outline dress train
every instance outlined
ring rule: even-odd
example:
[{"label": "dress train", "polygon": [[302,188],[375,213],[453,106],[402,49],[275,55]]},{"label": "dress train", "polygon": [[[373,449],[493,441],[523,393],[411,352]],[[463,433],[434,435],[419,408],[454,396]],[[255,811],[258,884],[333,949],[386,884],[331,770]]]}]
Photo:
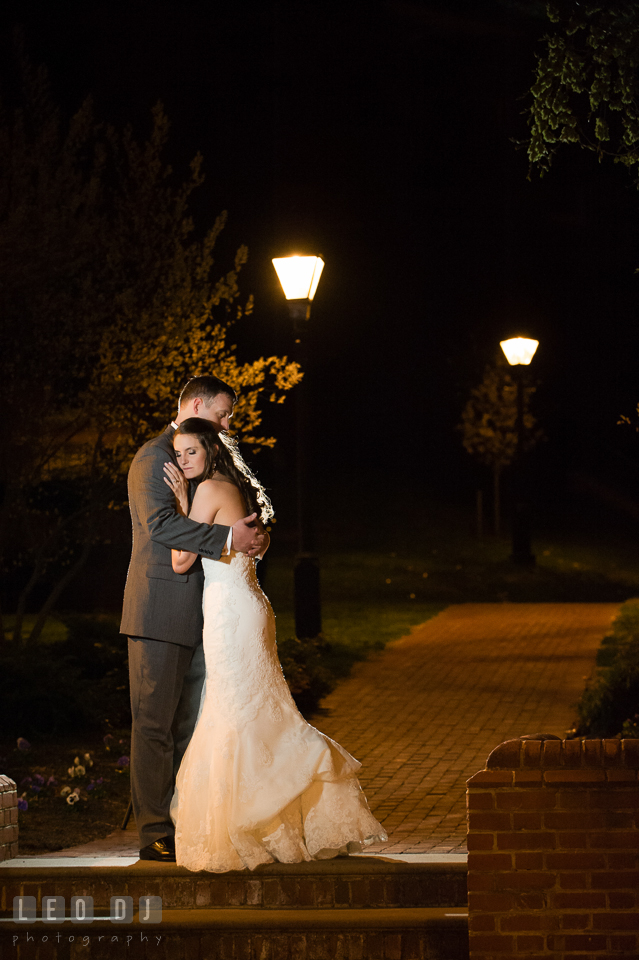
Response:
[{"label": "dress train", "polygon": [[204,644],[206,675],[197,723],[178,773],[170,814],[175,822],[176,862],[192,870],[220,872],[246,868],[252,869],[262,863],[327,859],[342,853],[355,853],[369,844],[388,839],[382,827],[371,813],[356,776],[361,766],[346,750],[303,720],[292,699],[278,660],[273,611],[257,580],[253,558],[234,552],[218,561],[204,559]]}]

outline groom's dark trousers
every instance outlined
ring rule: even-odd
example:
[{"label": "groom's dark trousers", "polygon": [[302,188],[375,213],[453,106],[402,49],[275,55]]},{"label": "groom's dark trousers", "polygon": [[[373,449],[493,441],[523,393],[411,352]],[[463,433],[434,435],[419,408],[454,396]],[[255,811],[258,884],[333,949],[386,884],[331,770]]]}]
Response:
[{"label": "groom's dark trousers", "polygon": [[146,443],[135,456],[128,477],[129,501],[133,530],[133,548],[127,579],[120,632],[128,636],[132,718],[131,769],[132,802],[141,848],[175,832],[168,812],[177,770],[194,729],[204,677],[202,596],[204,577],[200,559],[183,575],[172,571],[170,548],[187,550],[217,560],[228,538],[228,526],[199,524],[177,514],[173,493],[164,481],[164,462],[175,459],[172,443],[174,428],[170,425],[161,435]]}]

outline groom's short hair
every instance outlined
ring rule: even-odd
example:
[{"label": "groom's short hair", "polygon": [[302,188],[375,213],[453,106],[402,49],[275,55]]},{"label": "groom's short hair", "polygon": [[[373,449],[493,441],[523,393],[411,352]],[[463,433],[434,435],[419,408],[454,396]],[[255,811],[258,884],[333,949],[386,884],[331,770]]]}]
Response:
[{"label": "groom's short hair", "polygon": [[221,393],[228,395],[234,403],[237,401],[237,395],[234,389],[222,380],[214,376],[199,376],[189,380],[181,392],[179,400],[179,405],[185,404],[197,397],[202,398],[207,406]]}]

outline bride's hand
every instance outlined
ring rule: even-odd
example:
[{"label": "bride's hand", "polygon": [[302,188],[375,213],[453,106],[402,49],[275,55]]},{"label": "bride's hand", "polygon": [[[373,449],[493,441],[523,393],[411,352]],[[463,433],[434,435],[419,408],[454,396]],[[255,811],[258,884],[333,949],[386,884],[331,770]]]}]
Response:
[{"label": "bride's hand", "polygon": [[176,498],[179,512],[188,517],[189,508],[188,499],[188,492],[189,488],[188,481],[182,472],[176,465],[171,462],[165,462],[164,467],[165,476],[164,480],[173,492]]}]

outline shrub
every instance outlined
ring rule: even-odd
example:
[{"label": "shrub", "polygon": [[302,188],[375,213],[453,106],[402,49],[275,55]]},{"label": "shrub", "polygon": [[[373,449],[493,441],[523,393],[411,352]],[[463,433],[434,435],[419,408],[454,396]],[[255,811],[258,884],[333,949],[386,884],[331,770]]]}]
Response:
[{"label": "shrub", "polygon": [[86,720],[78,699],[77,693],[81,669],[67,658],[47,648],[39,647],[35,650],[22,648],[3,651],[0,655],[0,727],[5,734],[13,736],[17,733],[26,733],[29,737],[57,734],[74,729],[85,724]]},{"label": "shrub", "polygon": [[588,683],[578,704],[579,721],[578,734],[582,736],[604,737],[625,736],[636,736],[639,707],[639,599],[631,599],[624,604],[612,625],[611,633],[604,638],[596,658],[597,670],[593,679]]},{"label": "shrub", "polygon": [[[107,720],[111,727],[124,728],[130,726],[130,717],[126,637],[119,635],[115,617],[75,614],[60,618],[68,630],[65,641],[25,647],[9,644],[0,650],[0,729],[10,736],[22,735],[42,737],[70,734],[79,728],[99,731]],[[309,715],[316,710],[322,698],[332,691],[339,679],[348,675],[353,663],[366,654],[342,644],[332,644],[320,635],[307,641],[290,638],[278,642],[278,652],[285,676],[295,702],[302,713]]]},{"label": "shrub", "polygon": [[129,725],[127,662],[126,638],[119,637],[115,620],[107,617],[73,616],[65,620],[69,635],[65,641],[49,645],[38,644],[32,647],[9,644],[0,652],[0,727],[7,735],[47,736],[71,733],[79,728],[101,729],[106,718],[117,727]]},{"label": "shrub", "polygon": [[316,709],[321,699],[333,690],[337,681],[336,674],[326,665],[332,648],[321,634],[317,638],[301,640],[294,638],[288,638],[278,642],[278,653],[284,674],[296,704],[301,712],[308,714]]}]

